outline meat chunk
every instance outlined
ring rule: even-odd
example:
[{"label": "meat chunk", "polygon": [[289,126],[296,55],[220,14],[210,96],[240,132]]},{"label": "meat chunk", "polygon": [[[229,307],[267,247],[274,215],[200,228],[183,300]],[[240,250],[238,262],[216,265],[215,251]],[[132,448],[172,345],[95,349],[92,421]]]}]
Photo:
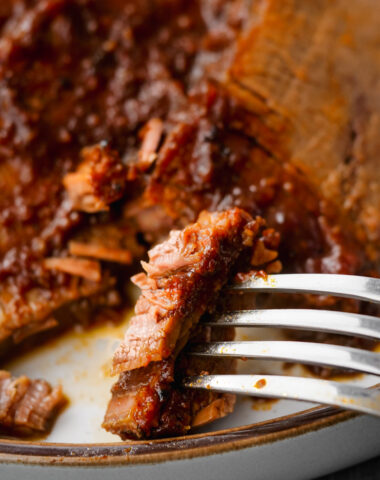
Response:
[{"label": "meat chunk", "polygon": [[153,118],[149,120],[140,133],[142,139],[142,143],[138,153],[138,159],[137,166],[140,170],[144,171],[148,169],[156,159],[157,157],[156,151],[160,142],[163,130],[163,122],[157,118]]},{"label": "meat chunk", "polygon": [[61,387],[52,388],[45,380],[31,380],[25,376],[14,378],[6,371],[0,371],[0,430],[7,433],[27,435],[41,433],[45,433],[49,428],[56,415],[65,402]]},{"label": "meat chunk", "polygon": [[149,263],[143,262],[143,267],[147,273],[137,275],[132,279],[143,290],[135,308],[135,315],[131,320],[124,340],[114,355],[112,372],[116,373],[146,366],[151,362],[156,362],[168,358],[176,348],[181,348],[187,340],[190,332],[203,313],[214,305],[218,292],[228,280],[230,272],[242,251],[252,246],[261,225],[261,220],[253,221],[251,216],[236,208],[220,213],[203,212],[199,217],[197,222],[187,227],[182,231],[172,231],[167,241],[154,247],[149,253]]},{"label": "meat chunk", "polygon": [[[147,203],[161,209],[170,216],[175,225],[184,225],[194,220],[203,209],[214,211],[230,208],[237,205],[253,215],[261,215],[270,227],[281,233],[280,257],[286,271],[294,272],[359,273],[365,264],[364,251],[355,236],[355,225],[342,218],[339,212],[314,189],[308,177],[282,158],[270,153],[280,140],[273,135],[269,139],[272,150],[257,143],[259,121],[240,100],[230,96],[224,87],[207,82],[191,97],[185,109],[171,116],[172,125],[166,138],[158,153],[158,158],[145,193]],[[146,222],[140,226],[151,236],[149,227],[156,228],[155,224]]]},{"label": "meat chunk", "polygon": [[138,243],[136,227],[127,219],[121,219],[119,220],[111,220],[100,224],[90,225],[82,229],[74,236],[69,241],[68,246],[70,254],[77,256],[93,258],[100,260],[122,264],[131,264],[134,258],[141,258],[145,251],[145,247]]},{"label": "meat chunk", "polygon": [[[151,363],[146,367],[123,372],[112,389],[112,398],[108,406],[103,425],[107,430],[120,435],[122,439],[133,438],[143,438],[182,435],[188,433],[191,428],[206,424],[232,413],[235,402],[235,395],[221,394],[211,391],[185,389],[181,387],[180,382],[182,376],[203,373],[221,373],[232,372],[235,367],[235,359],[214,359],[195,357],[188,357],[181,355],[177,360],[173,354],[168,359]],[[230,328],[219,329],[214,332],[208,327],[199,327],[191,339],[198,342],[232,340],[234,336],[234,329]]]},{"label": "meat chunk", "polygon": [[[250,270],[255,263],[255,268],[264,268],[275,261],[277,254],[271,247],[278,246],[277,238],[272,231],[263,228],[263,219],[255,219],[237,207],[227,211],[214,213],[202,212],[197,221],[181,231],[172,231],[168,240],[154,247],[149,253],[149,263],[143,265],[146,272],[135,276],[134,281],[142,290],[124,340],[114,355],[113,367],[114,373],[121,373],[118,381],[112,389],[112,395],[103,424],[104,428],[125,438],[141,438],[185,433],[193,426],[220,418],[232,411],[234,400],[233,396],[199,391],[194,392],[181,388],[179,381],[181,376],[208,371],[212,373],[233,371],[234,362],[230,360],[209,360],[188,358],[178,355],[188,340],[208,341],[213,337],[208,329],[196,328],[202,314],[215,309],[220,291],[225,283],[237,272]],[[233,339],[233,330],[218,332],[219,339]]]},{"label": "meat chunk", "polygon": [[[215,362],[211,365],[209,361],[193,362],[186,367],[172,358],[158,362],[153,362],[147,367],[124,372],[120,376],[118,382],[112,387],[112,398],[109,404],[103,425],[107,430],[120,435],[122,439],[133,438],[143,438],[182,435],[187,433],[193,427],[209,423],[232,412],[235,402],[235,396],[226,394],[222,395],[215,392],[185,389],[181,388],[179,382],[175,384],[175,376],[190,374],[190,372],[211,371],[213,374],[223,370],[220,367],[224,362]],[[234,362],[230,361],[228,365],[224,365],[227,372],[232,370]]]},{"label": "meat chunk", "polygon": [[84,148],[81,153],[82,161],[75,172],[66,174],[63,179],[63,183],[67,191],[75,209],[90,213],[101,211],[108,210],[110,204],[122,197],[125,189],[126,181],[126,171],[120,160],[118,154],[105,145],[100,144],[90,147]]},{"label": "meat chunk", "polygon": [[[3,282],[0,294],[0,343],[15,335],[20,339],[20,331],[22,337],[33,333],[48,326],[52,328],[55,324],[51,321],[57,310],[68,307],[85,298],[99,298],[114,285],[114,280],[106,273],[99,282],[78,276],[66,274],[56,270],[46,269],[37,264],[31,264],[30,268],[35,269],[35,273],[38,277],[34,283],[23,285],[20,278],[16,284],[13,276]],[[53,259],[58,262],[65,259]],[[28,277],[28,281],[33,280]]]}]

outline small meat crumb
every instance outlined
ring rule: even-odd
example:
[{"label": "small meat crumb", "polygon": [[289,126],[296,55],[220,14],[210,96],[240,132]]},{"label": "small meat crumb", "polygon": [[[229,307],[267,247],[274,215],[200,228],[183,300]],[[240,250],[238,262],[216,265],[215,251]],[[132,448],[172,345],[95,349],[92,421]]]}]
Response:
[{"label": "small meat crumb", "polygon": [[118,153],[110,148],[107,144],[103,143],[82,149],[81,154],[82,160],[76,171],[67,174],[63,179],[63,184],[68,193],[74,209],[90,213],[109,210],[109,205],[122,197],[124,193],[126,184],[126,170],[120,159]]}]

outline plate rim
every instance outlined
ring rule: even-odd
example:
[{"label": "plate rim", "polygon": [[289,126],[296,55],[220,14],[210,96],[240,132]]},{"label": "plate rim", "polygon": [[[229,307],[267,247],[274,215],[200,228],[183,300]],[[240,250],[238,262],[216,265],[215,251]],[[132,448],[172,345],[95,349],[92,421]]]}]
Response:
[{"label": "plate rim", "polygon": [[332,407],[318,406],[306,410],[256,423],[222,430],[165,439],[159,439],[148,441],[131,441],[112,443],[83,443],[79,444],[65,443],[54,443],[0,439],[0,464],[8,463],[48,465],[86,466],[129,465],[137,465],[157,463],[201,457],[268,444],[333,426],[361,415]]}]

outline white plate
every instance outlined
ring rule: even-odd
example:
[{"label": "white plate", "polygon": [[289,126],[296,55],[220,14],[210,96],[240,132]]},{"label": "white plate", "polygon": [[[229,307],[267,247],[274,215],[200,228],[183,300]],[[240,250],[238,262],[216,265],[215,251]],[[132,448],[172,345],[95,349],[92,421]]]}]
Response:
[{"label": "white plate", "polygon": [[[216,422],[196,435],[186,439],[163,441],[121,443],[118,437],[104,431],[101,424],[109,397],[110,387],[115,380],[109,376],[112,353],[122,337],[128,321],[127,317],[121,326],[100,326],[87,331],[75,330],[4,366],[15,375],[26,374],[33,378],[45,378],[53,384],[61,383],[70,400],[69,404],[61,414],[48,437],[40,442],[0,441],[0,460],[5,461],[0,467],[0,479],[64,479],[69,474],[80,474],[83,479],[120,478],[139,479],[153,473],[155,480],[165,479],[180,475],[184,478],[215,478],[219,480],[235,478],[280,479],[312,478],[353,464],[380,454],[380,421],[365,416],[337,415],[329,408],[306,414],[299,413],[314,405],[294,401],[258,402],[251,399],[240,399],[233,414]],[[262,373],[284,373],[282,366],[275,362],[241,362],[240,370]],[[277,331],[266,329],[238,329],[241,339],[273,339],[282,335]],[[376,377],[365,376],[348,381],[369,385],[376,384]],[[302,367],[293,367],[292,373],[308,374]],[[99,465],[107,465],[106,478],[104,468],[99,469]],[[159,465],[146,465],[157,461]],[[245,425],[251,425],[246,428],[237,428]],[[182,457],[194,457],[189,460]]]}]

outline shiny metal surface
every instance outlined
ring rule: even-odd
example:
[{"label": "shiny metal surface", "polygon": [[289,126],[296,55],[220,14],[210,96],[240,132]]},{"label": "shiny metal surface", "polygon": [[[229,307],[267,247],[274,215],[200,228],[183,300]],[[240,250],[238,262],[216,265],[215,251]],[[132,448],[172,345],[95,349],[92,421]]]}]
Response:
[{"label": "shiny metal surface", "polygon": [[380,417],[380,391],[375,389],[371,390],[331,381],[308,378],[289,377],[273,375],[204,375],[185,378],[183,382],[184,386],[190,388],[215,390],[215,391],[281,399],[293,399],[331,405]]},{"label": "shiny metal surface", "polygon": [[336,311],[309,309],[269,309],[265,310],[247,310],[230,312],[210,318],[205,323],[206,325],[215,326],[254,327],[270,327],[289,328],[305,330],[312,330],[364,337],[380,340],[380,318],[371,316]]},{"label": "shiny metal surface", "polygon": [[265,278],[259,277],[254,277],[247,281],[237,285],[230,286],[227,290],[231,292],[248,291],[266,291],[290,293],[303,293],[324,294],[344,297],[348,297],[378,303],[380,303],[380,279],[367,277],[348,275],[318,274],[279,274],[277,275],[269,275]]},{"label": "shiny metal surface", "polygon": [[[274,375],[203,375],[184,379],[184,386],[191,388],[204,388],[225,392],[275,398],[288,398],[331,405],[380,417],[380,390],[370,390],[356,386],[324,380]],[[346,369],[380,376],[380,354],[354,348],[318,343],[286,341],[239,341],[235,342],[215,342],[190,346],[187,354],[202,356],[253,358],[265,360],[276,360]],[[380,318],[365,315],[334,311],[302,309],[270,309],[227,312],[207,319],[205,324],[211,326],[274,327],[321,331],[370,338],[380,340]],[[355,276],[322,274],[280,274],[263,277],[254,277],[244,283],[227,287],[226,292],[230,293],[251,292],[266,292],[307,293],[347,297],[376,303],[380,303],[380,279]]]},{"label": "shiny metal surface", "polygon": [[199,344],[193,345],[188,349],[188,354],[202,356],[222,356],[245,358],[257,358],[269,360],[277,360],[318,365],[329,367],[341,368],[380,376],[380,356],[379,354],[359,349],[334,345],[316,343],[293,341],[236,341],[234,342],[213,342],[205,344]]}]

